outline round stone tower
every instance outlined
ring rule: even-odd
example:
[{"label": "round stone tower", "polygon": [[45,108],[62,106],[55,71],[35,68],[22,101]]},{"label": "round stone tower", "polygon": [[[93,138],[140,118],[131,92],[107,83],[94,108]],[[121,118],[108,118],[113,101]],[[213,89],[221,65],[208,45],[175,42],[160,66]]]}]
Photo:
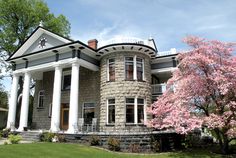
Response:
[{"label": "round stone tower", "polygon": [[[151,58],[155,57],[156,49],[151,46],[143,41],[135,39],[131,39],[124,41],[118,41],[118,42],[113,39],[112,43],[99,48],[98,51],[101,55],[100,76],[101,76],[100,83],[100,116],[99,120],[100,124],[100,131],[119,132],[129,131],[133,131],[137,130],[140,131],[144,129],[144,123],[147,118],[146,108],[151,105],[151,71],[150,62]],[[155,41],[147,40],[150,43]]]}]

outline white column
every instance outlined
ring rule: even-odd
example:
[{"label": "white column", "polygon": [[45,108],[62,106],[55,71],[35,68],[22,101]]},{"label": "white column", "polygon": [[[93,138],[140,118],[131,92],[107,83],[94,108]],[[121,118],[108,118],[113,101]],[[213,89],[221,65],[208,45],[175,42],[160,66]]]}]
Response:
[{"label": "white column", "polygon": [[30,84],[31,74],[28,72],[26,72],[24,76],[24,82],[22,96],[21,112],[20,115],[20,122],[19,126],[18,131],[23,131],[25,126],[26,128],[28,125],[28,118],[29,104],[29,100],[30,88]]},{"label": "white column", "polygon": [[72,62],[72,69],[71,82],[70,99],[69,116],[69,127],[67,133],[75,133],[78,129],[78,112],[79,94],[79,68],[80,66],[78,62],[76,60],[73,64]]},{"label": "white column", "polygon": [[11,90],[11,94],[9,102],[8,120],[7,121],[7,128],[11,128],[11,130],[15,130],[15,124],[16,112],[17,98],[18,84],[19,80],[19,76],[15,74],[14,73],[13,78]]},{"label": "white column", "polygon": [[61,85],[62,73],[62,69],[58,64],[55,68],[54,79],[53,93],[52,108],[51,125],[51,129],[50,127],[51,132],[56,132],[60,131],[60,119],[61,103]]}]

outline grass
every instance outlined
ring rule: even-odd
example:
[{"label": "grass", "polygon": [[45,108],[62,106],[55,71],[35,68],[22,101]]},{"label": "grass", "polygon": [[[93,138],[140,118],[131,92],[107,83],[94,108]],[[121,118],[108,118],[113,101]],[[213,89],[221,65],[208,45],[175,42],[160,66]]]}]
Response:
[{"label": "grass", "polygon": [[142,158],[197,158],[219,158],[223,157],[221,155],[213,154],[206,150],[191,150],[183,152],[173,152],[154,154],[147,154],[145,155],[141,154],[137,154],[119,153],[109,152],[104,150],[91,147],[78,144],[72,144],[52,143],[35,143],[31,144],[0,145],[0,157],[3,158],[33,158],[31,157],[38,158]]}]

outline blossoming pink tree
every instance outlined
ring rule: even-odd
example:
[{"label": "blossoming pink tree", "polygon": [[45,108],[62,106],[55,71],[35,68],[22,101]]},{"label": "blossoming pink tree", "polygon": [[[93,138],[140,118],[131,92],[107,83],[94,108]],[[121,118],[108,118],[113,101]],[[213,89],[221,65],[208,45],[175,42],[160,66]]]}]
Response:
[{"label": "blossoming pink tree", "polygon": [[218,41],[209,41],[197,37],[189,36],[183,40],[192,48],[188,53],[180,53],[177,57],[179,63],[177,68],[173,73],[173,77],[167,82],[167,91],[155,101],[148,110],[155,117],[147,122],[147,124],[152,127],[159,129],[175,129],[176,133],[185,134],[192,131],[197,128],[206,127],[213,132],[218,140],[222,150],[222,152],[227,153],[228,151],[230,141],[236,138],[236,58],[232,55],[234,44],[230,43],[225,43]]}]

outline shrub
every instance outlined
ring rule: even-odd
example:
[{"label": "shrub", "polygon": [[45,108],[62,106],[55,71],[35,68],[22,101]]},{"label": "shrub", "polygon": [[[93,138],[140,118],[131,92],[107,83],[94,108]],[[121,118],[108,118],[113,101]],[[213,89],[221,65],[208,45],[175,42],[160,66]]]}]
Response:
[{"label": "shrub", "polygon": [[100,143],[100,137],[96,135],[92,135],[90,138],[90,145],[93,146],[98,146]]},{"label": "shrub", "polygon": [[18,144],[19,142],[20,140],[21,142],[22,138],[20,135],[15,135],[11,134],[8,136],[8,140],[13,144]]},{"label": "shrub", "polygon": [[129,147],[129,152],[138,153],[140,152],[140,145],[138,144],[130,144]]},{"label": "shrub", "polygon": [[6,141],[4,141],[4,145],[8,145],[8,142]]},{"label": "shrub", "polygon": [[119,140],[115,138],[109,137],[108,140],[108,146],[109,150],[116,151],[120,151],[120,141]]},{"label": "shrub", "polygon": [[66,142],[65,135],[59,134],[56,136],[58,137],[58,141],[61,142]]},{"label": "shrub", "polygon": [[7,138],[10,133],[11,133],[10,129],[2,129],[4,130],[0,131],[0,136],[4,138]]},{"label": "shrub", "polygon": [[43,132],[40,136],[40,141],[47,142],[52,142],[52,140],[56,134],[55,133],[47,132]]},{"label": "shrub", "polygon": [[160,144],[160,139],[156,136],[151,136],[151,141],[150,142],[151,148],[153,152],[160,152],[161,151]]}]

